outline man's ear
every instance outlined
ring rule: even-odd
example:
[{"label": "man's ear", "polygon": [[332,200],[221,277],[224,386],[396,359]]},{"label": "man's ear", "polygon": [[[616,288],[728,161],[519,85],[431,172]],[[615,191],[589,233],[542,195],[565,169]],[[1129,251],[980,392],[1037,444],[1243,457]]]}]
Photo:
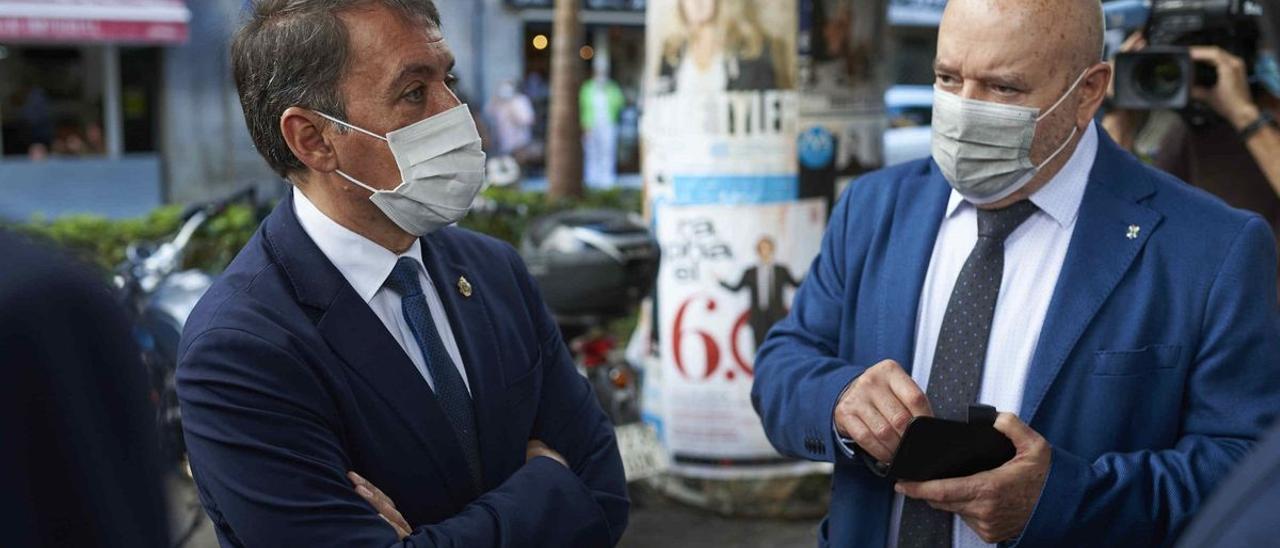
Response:
[{"label": "man's ear", "polygon": [[1085,126],[1093,120],[1105,99],[1113,76],[1113,67],[1107,63],[1099,63],[1087,69],[1089,71],[1080,83],[1081,93],[1081,102],[1077,116],[1077,126]]},{"label": "man's ear", "polygon": [[323,130],[327,125],[322,118],[309,110],[298,107],[290,107],[280,117],[280,129],[282,136],[294,155],[306,166],[315,172],[328,173],[337,169],[337,160],[335,152]]}]

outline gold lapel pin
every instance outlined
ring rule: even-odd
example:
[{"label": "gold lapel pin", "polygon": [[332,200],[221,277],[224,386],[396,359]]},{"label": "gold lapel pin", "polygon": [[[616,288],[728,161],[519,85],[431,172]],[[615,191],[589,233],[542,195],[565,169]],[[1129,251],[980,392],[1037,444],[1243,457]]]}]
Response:
[{"label": "gold lapel pin", "polygon": [[1139,236],[1141,229],[1141,227],[1137,225],[1130,225],[1128,228],[1127,238],[1131,240],[1136,240]]},{"label": "gold lapel pin", "polygon": [[464,276],[460,276],[457,286],[460,293],[466,298],[470,298],[473,293],[473,288],[469,281]]}]

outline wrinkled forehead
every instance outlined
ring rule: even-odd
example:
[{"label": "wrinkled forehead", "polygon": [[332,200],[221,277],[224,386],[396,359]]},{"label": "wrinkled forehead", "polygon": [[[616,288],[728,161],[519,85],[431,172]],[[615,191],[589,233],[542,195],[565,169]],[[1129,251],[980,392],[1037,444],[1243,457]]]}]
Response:
[{"label": "wrinkled forehead", "polygon": [[393,79],[407,66],[417,66],[432,69],[436,72],[446,72],[453,61],[453,55],[440,29],[431,23],[404,16],[392,10],[375,5],[369,8],[344,12],[341,16],[347,28],[350,51],[348,62],[348,74],[370,84],[381,84],[383,80]]},{"label": "wrinkled forehead", "polygon": [[1036,81],[1054,78],[1070,66],[1078,52],[1072,50],[1078,40],[1072,40],[1068,23],[1059,19],[1055,21],[1051,9],[1037,9],[1025,4],[987,0],[952,0],[945,12],[939,30],[937,61],[939,65],[973,75],[996,72],[1014,72]]}]

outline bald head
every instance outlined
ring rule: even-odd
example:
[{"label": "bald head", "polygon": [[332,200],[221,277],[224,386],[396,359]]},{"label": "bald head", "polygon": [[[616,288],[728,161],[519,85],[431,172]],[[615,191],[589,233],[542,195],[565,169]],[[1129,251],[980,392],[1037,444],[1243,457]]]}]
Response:
[{"label": "bald head", "polygon": [[1031,56],[1063,68],[1072,68],[1077,72],[1101,61],[1104,55],[1104,16],[1100,0],[950,0],[945,10],[940,29],[940,37],[955,33],[972,34],[989,40],[1005,49]]}]

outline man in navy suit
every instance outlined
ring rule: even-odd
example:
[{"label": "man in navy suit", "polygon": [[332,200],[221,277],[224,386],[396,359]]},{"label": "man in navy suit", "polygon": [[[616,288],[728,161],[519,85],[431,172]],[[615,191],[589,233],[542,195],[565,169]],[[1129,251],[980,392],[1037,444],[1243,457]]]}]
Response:
[{"label": "man in navy suit", "polygon": [[577,369],[515,250],[486,237],[448,226],[463,216],[483,179],[484,157],[473,120],[451,90],[453,57],[441,35],[438,13],[430,0],[261,0],[233,45],[232,57],[241,100],[256,147],[293,188],[196,308],[183,335],[177,388],[192,468],[205,507],[224,546],[603,546],[616,544],[625,528],[629,503],[613,429]]},{"label": "man in navy suit", "polygon": [[48,249],[49,241],[40,246],[0,229],[0,255],[6,262],[0,269],[0,368],[7,378],[0,386],[0,479],[0,528],[5,546],[26,547],[63,546],[151,548],[170,546],[161,457],[155,427],[155,409],[148,403],[145,369],[130,333],[130,321],[99,273]]},{"label": "man in navy suit", "polygon": [[1256,445],[1254,450],[1215,491],[1209,502],[1190,524],[1178,543],[1178,547],[1195,548],[1229,548],[1243,546],[1261,546],[1274,545],[1280,532],[1280,523],[1276,518],[1276,510],[1280,505],[1280,423]]},{"label": "man in navy suit", "polygon": [[[771,442],[788,455],[835,462],[832,508],[819,533],[824,546],[1144,546],[1169,544],[1280,410],[1280,333],[1277,329],[1276,250],[1267,223],[1142,164],[1097,130],[1093,120],[1110,83],[1111,69],[1102,62],[1102,15],[1098,0],[951,0],[942,18],[936,63],[933,158],[881,170],[852,184],[835,209],[820,253],[784,321],[774,328],[758,355],[753,400]],[[1012,440],[1017,456],[997,469],[962,478],[896,484],[873,473],[863,460],[890,461],[912,417],[926,415],[962,420],[971,403],[991,404],[1002,412],[994,426]]]}]

